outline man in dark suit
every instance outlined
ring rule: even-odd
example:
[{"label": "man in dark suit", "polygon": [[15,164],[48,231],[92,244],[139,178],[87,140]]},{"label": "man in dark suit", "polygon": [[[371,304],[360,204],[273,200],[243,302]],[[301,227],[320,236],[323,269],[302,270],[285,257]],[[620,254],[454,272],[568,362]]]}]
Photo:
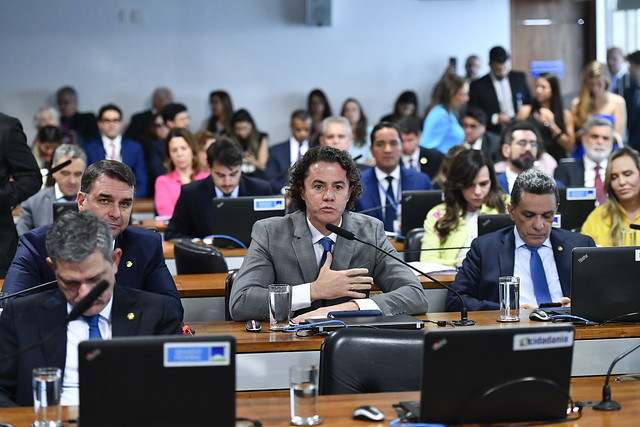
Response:
[{"label": "man in dark suit", "polygon": [[487,130],[500,135],[502,126],[510,121],[517,113],[520,107],[525,104],[530,104],[532,99],[531,92],[527,83],[525,74],[517,71],[509,71],[509,56],[504,48],[497,46],[490,50],[489,59],[490,73],[471,83],[469,106],[475,106],[481,108],[488,116]]},{"label": "man in dark suit", "polygon": [[310,147],[311,143],[308,138],[309,138],[311,126],[311,115],[305,110],[295,110],[291,116],[291,136],[289,140],[275,145],[269,148],[269,157],[266,169],[266,178],[270,183],[274,193],[281,193],[287,181],[289,167],[305,154]]},{"label": "man in dark suit", "polygon": [[18,239],[12,213],[13,208],[37,192],[42,184],[42,177],[37,163],[27,144],[25,135],[19,121],[15,118],[0,113],[0,241],[0,278],[4,278],[16,251]]},{"label": "man in dark suit", "polygon": [[78,102],[78,98],[77,93],[73,87],[69,86],[65,86],[58,90],[56,96],[58,105],[61,113],[60,124],[61,128],[64,133],[68,133],[74,130],[80,139],[80,142],[85,143],[99,137],[99,133],[95,116],[92,112],[82,113],[77,112]]},{"label": "man in dark suit", "polygon": [[361,183],[363,190],[363,195],[356,203],[356,211],[368,214],[384,222],[384,230],[390,232],[399,232],[399,202],[402,191],[415,190],[425,190],[432,189],[432,184],[427,174],[404,168],[400,163],[402,148],[401,131],[395,123],[389,122],[381,122],[374,127],[371,133],[371,152],[376,161],[376,166],[363,172],[361,178]]},{"label": "man in dark suit", "polygon": [[422,123],[416,118],[412,116],[406,116],[398,119],[397,124],[401,131],[402,145],[402,163],[405,168],[426,174],[433,180],[437,175],[445,155],[436,149],[430,149],[419,146],[422,130]]},{"label": "man in dark suit", "polygon": [[127,138],[123,138],[121,134],[122,124],[122,113],[119,107],[113,104],[108,104],[101,107],[99,112],[98,123],[102,136],[89,142],[84,144],[89,165],[104,159],[121,161],[129,166],[135,174],[137,187],[136,198],[146,197],[148,185],[148,178],[146,164],[142,147],[139,142]]},{"label": "man in dark suit", "polygon": [[505,130],[501,146],[502,157],[506,159],[506,168],[504,172],[497,175],[498,183],[503,189],[509,195],[518,175],[524,171],[533,168],[535,161],[540,158],[541,151],[538,149],[541,139],[537,129],[532,123],[528,121],[517,120],[510,123]]},{"label": "man in dark suit", "polygon": [[170,89],[163,87],[157,87],[152,94],[152,108],[135,114],[131,118],[130,123],[124,133],[124,137],[137,141],[142,141],[142,137],[147,130],[148,130],[154,115],[162,110],[164,106],[173,102],[173,95]]},{"label": "man in dark suit", "polygon": [[494,134],[486,131],[487,115],[483,110],[477,107],[469,107],[464,113],[461,124],[465,133],[464,144],[467,148],[482,150],[487,153],[494,163],[498,161],[499,157],[499,135]]},{"label": "man in dark suit", "polygon": [[[175,310],[182,319],[183,308],[173,279],[166,265],[163,253],[161,235],[154,231],[128,225],[131,214],[135,189],[135,176],[129,167],[120,161],[103,160],[88,167],[83,175],[78,200],[79,211],[88,210],[105,219],[111,228],[115,248],[121,249],[122,253],[116,277],[119,283],[124,286],[165,295],[171,298]],[[47,251],[45,241],[48,225],[29,231],[21,236],[17,250],[3,286],[3,292],[12,293],[54,280],[56,276],[46,263]]]},{"label": "man in dark suit", "polygon": [[207,149],[207,157],[210,168],[211,179],[207,178],[193,182],[183,186],[171,219],[165,232],[165,238],[169,240],[183,238],[203,238],[212,234],[213,198],[268,195],[273,194],[271,187],[267,181],[242,175],[241,169],[243,158],[242,148],[229,138],[221,138]]},{"label": "man in dark suit", "polygon": [[[0,406],[33,406],[32,373],[33,368],[47,366],[57,367],[63,370],[61,404],[66,405],[77,405],[79,390],[77,366],[77,347],[80,341],[92,338],[107,339],[120,336],[181,334],[180,320],[169,299],[162,296],[116,285],[116,275],[122,253],[120,248],[112,249],[112,234],[106,221],[91,212],[73,212],[60,217],[47,231],[46,244],[49,257],[45,260],[55,273],[58,283],[57,289],[15,299],[9,302],[0,319],[0,358],[40,342],[43,337],[55,332],[51,340],[43,344],[41,348],[12,357],[0,363]],[[68,323],[66,329],[56,330],[59,326],[65,324],[68,313],[68,305],[75,306],[101,281],[108,281],[108,287],[79,318]]]},{"label": "man in dark suit", "polygon": [[636,150],[640,150],[640,51],[635,51],[627,57],[629,64],[629,72],[631,76],[631,82],[629,88],[625,90],[624,97],[626,102],[627,112],[628,144]]},{"label": "man in dark suit", "polygon": [[[460,293],[470,311],[499,309],[497,280],[502,276],[520,276],[520,304],[522,308],[534,308],[545,302],[558,302],[569,306],[571,254],[573,247],[594,247],[595,243],[591,237],[551,227],[558,204],[558,189],[554,179],[540,170],[530,169],[521,173],[514,184],[508,209],[515,226],[484,235],[475,239],[451,287]],[[446,311],[458,311],[462,308],[459,299],[449,292],[446,302]]]},{"label": "man in dark suit", "polygon": [[607,66],[611,76],[611,81],[610,92],[623,96],[625,91],[631,86],[631,79],[625,57],[622,51],[619,47],[612,47],[607,50]]}]

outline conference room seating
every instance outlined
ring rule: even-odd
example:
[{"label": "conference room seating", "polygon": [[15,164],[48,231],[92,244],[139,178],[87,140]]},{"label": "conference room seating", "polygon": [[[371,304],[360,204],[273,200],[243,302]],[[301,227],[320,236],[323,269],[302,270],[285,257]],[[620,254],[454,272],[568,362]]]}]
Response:
[{"label": "conference room seating", "polygon": [[225,294],[224,298],[225,298],[224,302],[225,308],[225,320],[228,321],[234,320],[231,317],[229,309],[230,297],[231,290],[235,279],[237,275],[238,270],[232,270],[225,280]]},{"label": "conference room seating", "polygon": [[187,239],[175,240],[174,249],[174,256],[177,274],[196,274],[223,273],[228,271],[228,267],[224,256],[217,247],[201,245]]},{"label": "conference room seating", "polygon": [[323,341],[320,353],[319,393],[323,395],[361,393],[369,393],[419,390],[423,359],[423,348],[424,332],[417,330],[347,328],[337,330]]},{"label": "conference room seating", "polygon": [[407,262],[415,261],[419,261],[420,259],[422,240],[425,232],[425,228],[415,228],[410,230],[405,237],[404,254],[404,260]]}]

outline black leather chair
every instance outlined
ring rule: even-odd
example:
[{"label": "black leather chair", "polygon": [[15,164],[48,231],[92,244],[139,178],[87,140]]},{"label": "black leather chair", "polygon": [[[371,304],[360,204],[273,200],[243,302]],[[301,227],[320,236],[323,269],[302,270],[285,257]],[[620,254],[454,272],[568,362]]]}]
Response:
[{"label": "black leather chair", "polygon": [[228,267],[225,258],[217,247],[200,245],[187,239],[181,240],[176,240],[174,246],[174,256],[177,274],[199,274],[228,272]]},{"label": "black leather chair", "polygon": [[232,270],[229,274],[225,280],[225,320],[228,321],[234,320],[231,317],[229,309],[230,297],[230,293],[235,279],[237,275],[238,270]]},{"label": "black leather chair", "polygon": [[420,385],[423,359],[424,331],[416,330],[378,329],[366,328],[344,328],[337,331],[323,341],[320,354],[319,393],[325,395],[420,390]]},{"label": "black leather chair", "polygon": [[416,261],[420,260],[422,240],[425,232],[425,228],[415,228],[410,230],[405,237],[404,252],[404,260],[407,262]]}]

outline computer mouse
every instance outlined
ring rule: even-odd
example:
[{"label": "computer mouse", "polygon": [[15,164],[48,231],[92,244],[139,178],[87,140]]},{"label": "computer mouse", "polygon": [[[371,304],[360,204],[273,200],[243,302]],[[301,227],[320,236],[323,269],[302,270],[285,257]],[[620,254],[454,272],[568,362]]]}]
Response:
[{"label": "computer mouse", "polygon": [[353,418],[357,420],[377,421],[381,421],[385,419],[385,414],[376,407],[368,405],[364,405],[366,406],[361,406],[355,409],[353,413]]},{"label": "computer mouse", "polygon": [[551,319],[550,315],[546,312],[543,310],[538,308],[532,311],[529,316],[529,319],[535,321],[550,321]]},{"label": "computer mouse", "polygon": [[261,325],[260,321],[256,320],[248,320],[245,325],[248,332],[260,332],[261,330]]}]

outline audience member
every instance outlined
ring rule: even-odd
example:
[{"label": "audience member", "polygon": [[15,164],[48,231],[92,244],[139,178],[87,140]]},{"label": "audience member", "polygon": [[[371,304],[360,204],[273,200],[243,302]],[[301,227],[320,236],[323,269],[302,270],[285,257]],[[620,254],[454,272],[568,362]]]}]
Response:
[{"label": "audience member", "polygon": [[541,73],[535,80],[535,92],[531,105],[523,105],[515,118],[523,120],[529,120],[536,124],[543,141],[546,152],[553,156],[556,161],[567,157],[573,152],[575,140],[573,118],[571,112],[563,107],[563,100],[558,77],[552,73]]},{"label": "audience member", "polygon": [[[79,405],[78,343],[93,338],[108,339],[121,336],[181,334],[180,319],[168,298],[126,287],[128,283],[116,282],[116,275],[122,255],[122,249],[112,246],[111,233],[107,222],[89,211],[65,214],[49,228],[46,236],[47,264],[54,271],[58,284],[56,289],[9,301],[0,319],[0,358],[7,358],[0,366],[0,406],[33,406],[32,372],[34,368],[48,366],[60,368],[63,373],[60,404],[65,405]],[[80,317],[69,322],[63,333],[56,333],[45,346],[34,351],[24,352],[15,357],[9,357],[16,351],[32,347],[37,347],[43,338],[57,331],[58,325],[64,325],[70,309],[84,299],[90,291],[102,281],[108,281],[108,287]]]},{"label": "audience member", "polygon": [[468,148],[463,144],[462,144],[451,147],[449,150],[444,156],[440,169],[436,177],[432,180],[432,184],[434,189],[444,189],[447,179],[448,171],[456,155],[462,151],[468,150]]},{"label": "audience member", "polygon": [[401,131],[402,143],[402,164],[406,169],[410,169],[427,174],[433,181],[440,169],[444,156],[439,150],[421,147],[419,143],[422,132],[420,120],[412,116],[408,116],[398,119],[397,124]]},{"label": "audience member", "polygon": [[602,205],[606,193],[604,191],[605,172],[607,165],[608,158],[613,148],[613,128],[610,121],[605,118],[590,118],[584,125],[581,139],[584,150],[584,155],[580,158],[572,162],[565,161],[560,163],[555,171],[554,177],[568,187],[596,187],[597,203]]},{"label": "audience member", "polygon": [[[179,103],[166,104],[162,111],[162,116],[166,129],[167,136],[169,130],[179,128],[189,129],[190,119],[186,105]],[[165,147],[166,135],[165,138],[158,139],[152,142],[149,157],[149,175],[153,183],[158,177],[168,172],[164,163],[165,153]],[[165,131],[162,127],[160,131]],[[158,132],[159,137],[161,132]]]},{"label": "audience member", "polygon": [[308,111],[300,109],[293,112],[291,116],[290,126],[291,134],[289,140],[277,144],[269,148],[269,158],[265,175],[269,182],[274,193],[282,193],[287,181],[287,172],[290,166],[291,166],[304,155],[311,145],[309,138],[312,124],[312,120]]},{"label": "audience member", "polygon": [[148,151],[148,147],[144,147],[144,136],[152,122],[156,114],[160,113],[165,106],[173,102],[174,97],[170,89],[163,87],[158,87],[153,91],[151,99],[151,109],[136,113],[131,118],[130,123],[124,133],[124,136],[129,139],[142,143],[146,153]]},{"label": "audience member", "polygon": [[220,90],[212,91],[209,96],[209,101],[212,114],[206,122],[204,130],[212,132],[215,136],[230,135],[231,131],[231,119],[234,111],[232,101],[230,96],[226,91]]},{"label": "audience member", "polygon": [[461,122],[464,133],[464,146],[469,149],[483,150],[491,159],[493,163],[498,160],[499,135],[494,134],[486,131],[487,117],[486,113],[481,109],[477,107],[470,107],[465,110]]},{"label": "audience member", "polygon": [[540,139],[537,129],[533,123],[526,121],[514,121],[508,125],[502,136],[501,153],[505,160],[506,167],[503,172],[497,175],[497,179],[500,186],[509,194],[510,194],[517,177],[524,171],[533,168],[536,160],[540,158],[542,151],[539,141]]},{"label": "audience member", "polygon": [[[291,168],[288,191],[297,211],[284,217],[276,217],[256,222],[252,231],[252,242],[232,288],[229,309],[234,320],[268,319],[268,285],[275,283],[292,285],[292,314],[296,322],[312,316],[326,317],[329,311],[344,310],[379,309],[386,315],[405,313],[424,313],[429,305],[424,292],[416,276],[406,267],[372,248],[337,236],[326,229],[327,224],[340,226],[358,236],[364,236],[390,253],[397,253],[385,236],[382,223],[370,217],[349,211],[362,191],[358,178],[359,172],[349,153],[330,147],[313,147]],[[384,293],[367,298],[373,280]]]},{"label": "audience member", "polygon": [[135,174],[137,187],[136,197],[141,198],[147,196],[148,180],[147,170],[141,143],[121,136],[122,124],[122,113],[119,107],[113,104],[108,104],[101,107],[98,116],[98,126],[102,134],[101,138],[90,141],[84,145],[87,156],[88,163],[92,164],[104,159],[120,161],[129,166]]},{"label": "audience member", "polygon": [[623,96],[624,95],[624,91],[630,87],[630,74],[629,74],[625,56],[620,48],[616,47],[612,47],[607,50],[607,64],[608,70],[611,76],[611,83],[610,92]]},{"label": "audience member", "polygon": [[630,87],[625,91],[624,96],[626,103],[626,107],[628,114],[628,144],[636,150],[640,150],[640,50],[634,52],[627,57],[629,62],[629,72],[631,76],[631,80]]},{"label": "audience member", "polygon": [[62,142],[62,131],[57,126],[44,126],[39,129],[35,142],[32,148],[32,152],[34,157],[37,162],[40,169],[43,170],[43,175],[45,175],[51,164],[53,154],[56,149]]},{"label": "audience member", "polygon": [[78,104],[78,98],[77,93],[73,87],[69,86],[61,87],[57,92],[56,97],[61,116],[61,121],[60,126],[63,132],[67,133],[72,130],[76,132],[82,144],[100,137],[95,116],[92,112],[82,113],[77,112]]},{"label": "audience member", "polygon": [[401,131],[395,123],[389,122],[381,122],[374,127],[371,134],[371,151],[376,161],[376,166],[363,172],[361,178],[361,184],[363,191],[362,197],[356,201],[356,211],[365,213],[384,222],[384,231],[393,232],[399,232],[400,204],[402,191],[431,189],[432,185],[428,175],[403,167],[400,162],[402,150]]},{"label": "audience member", "polygon": [[169,172],[156,178],[155,186],[154,206],[158,216],[171,217],[183,185],[208,177],[208,168],[200,172],[198,156],[197,142],[194,136],[187,129],[177,128],[171,130],[166,138],[165,153],[165,163]]},{"label": "audience member", "polygon": [[[53,107],[45,107],[38,109],[33,120],[34,127],[38,132],[42,127],[49,126],[60,127],[60,113]],[[81,146],[78,135],[74,130],[70,130],[62,133],[61,142]],[[34,142],[34,146],[37,141],[37,136]]]},{"label": "audience member", "polygon": [[207,154],[211,177],[192,182],[183,186],[176,204],[173,215],[165,232],[165,239],[170,240],[184,238],[203,238],[212,234],[213,198],[268,195],[273,193],[269,183],[263,180],[244,175],[241,170],[243,158],[243,151],[234,141],[226,137],[222,137],[208,148]]},{"label": "audience member", "polygon": [[489,61],[490,73],[471,83],[469,105],[481,108],[488,116],[487,130],[500,135],[502,127],[513,119],[522,105],[531,103],[531,93],[527,83],[525,74],[518,71],[510,71],[509,56],[505,49],[500,46],[494,46],[489,53]]},{"label": "audience member", "polygon": [[307,100],[307,109],[312,118],[311,134],[309,140],[314,144],[318,143],[318,139],[320,135],[322,123],[324,119],[333,115],[332,110],[327,97],[323,91],[319,89],[314,89],[309,94]]},{"label": "audience member", "polygon": [[497,214],[506,212],[506,202],[508,198],[498,184],[491,160],[485,151],[472,149],[459,152],[453,159],[451,165],[447,171],[447,179],[445,183],[445,202],[434,207],[427,214],[424,223],[425,232],[422,242],[422,249],[445,248],[455,248],[449,250],[423,251],[420,258],[421,262],[433,262],[448,265],[460,265],[468,252],[464,247],[469,247],[471,243],[478,235],[478,214]]},{"label": "audience member", "polygon": [[[591,247],[595,245],[591,237],[552,227],[558,204],[558,187],[549,174],[530,168],[519,175],[514,185],[507,211],[516,225],[478,237],[471,243],[471,247],[451,286],[461,294],[469,310],[498,310],[499,304],[497,283],[500,276],[520,276],[520,308],[534,308],[545,302],[557,302],[569,306],[571,258],[572,249],[576,247]],[[458,311],[462,308],[459,299],[449,292],[446,302],[446,311]]]},{"label": "audience member", "polygon": [[481,66],[480,57],[472,53],[472,55],[468,56],[465,62],[465,78],[467,83],[470,84],[474,81],[478,79]]},{"label": "audience member", "polygon": [[622,147],[611,154],[606,170],[605,189],[609,199],[590,213],[582,227],[580,232],[593,238],[596,244],[603,246],[619,246],[621,241],[621,231],[625,229],[630,231],[630,224],[640,225],[640,154],[631,147]]},{"label": "audience member", "polygon": [[[17,119],[0,113],[0,192],[1,196],[0,201],[0,239],[3,243],[0,247],[0,278],[4,278],[8,268],[15,254],[18,238],[12,214],[12,209],[38,191],[42,184],[42,177],[37,163],[29,149],[21,124]],[[6,288],[2,291],[7,292]]]},{"label": "audience member", "polygon": [[329,116],[322,121],[321,128],[321,133],[319,139],[320,146],[330,146],[348,152],[351,146],[353,139],[352,128],[347,118],[339,116]]},{"label": "audience member", "polygon": [[196,133],[195,138],[196,138],[198,151],[197,153],[199,168],[200,171],[206,171],[207,175],[209,168],[207,158],[207,150],[209,146],[216,142],[217,138],[213,132],[207,130]]},{"label": "audience member", "polygon": [[396,122],[401,118],[407,116],[412,116],[418,118],[418,97],[414,91],[404,91],[397,98],[394,105],[394,109],[392,113],[381,118],[380,122]]},{"label": "audience member", "polygon": [[[125,163],[111,160],[102,160],[89,166],[82,177],[80,192],[78,194],[78,207],[80,211],[91,211],[106,220],[112,232],[113,246],[123,252],[115,275],[120,285],[164,295],[171,299],[175,311],[182,319],[183,309],[175,284],[165,262],[162,246],[162,236],[157,232],[138,227],[128,226],[132,210],[136,184],[134,172]],[[3,285],[3,292],[12,293],[57,279],[46,262],[48,256],[45,241],[48,225],[26,232],[20,238],[17,252],[10,267]]]},{"label": "audience member", "polygon": [[268,148],[269,146],[267,133],[263,133],[258,130],[252,117],[248,111],[244,109],[240,109],[233,114],[231,120],[231,138],[238,143],[243,150],[243,157],[242,172],[248,175],[258,177],[264,177],[269,155]]},{"label": "audience member", "polygon": [[464,141],[464,132],[457,119],[456,111],[468,101],[468,85],[463,78],[455,74],[446,72],[435,87],[431,103],[428,107],[420,141],[420,146],[427,148],[433,148],[445,153],[453,146],[460,144]]},{"label": "audience member", "polygon": [[69,160],[72,162],[60,170],[52,174],[54,185],[43,188],[21,204],[19,217],[16,226],[19,235],[40,226],[52,224],[53,220],[53,202],[77,201],[77,194],[80,189],[81,179],[87,163],[86,155],[83,149],[78,146],[70,144],[62,144],[55,151],[53,155],[52,166],[57,166]]},{"label": "audience member", "polygon": [[348,150],[352,157],[357,163],[366,165],[371,167],[376,163],[371,154],[369,137],[371,130],[366,117],[363,112],[361,104],[354,98],[348,98],[344,103],[341,110],[341,116],[345,117],[349,121],[353,135],[353,141]]}]

